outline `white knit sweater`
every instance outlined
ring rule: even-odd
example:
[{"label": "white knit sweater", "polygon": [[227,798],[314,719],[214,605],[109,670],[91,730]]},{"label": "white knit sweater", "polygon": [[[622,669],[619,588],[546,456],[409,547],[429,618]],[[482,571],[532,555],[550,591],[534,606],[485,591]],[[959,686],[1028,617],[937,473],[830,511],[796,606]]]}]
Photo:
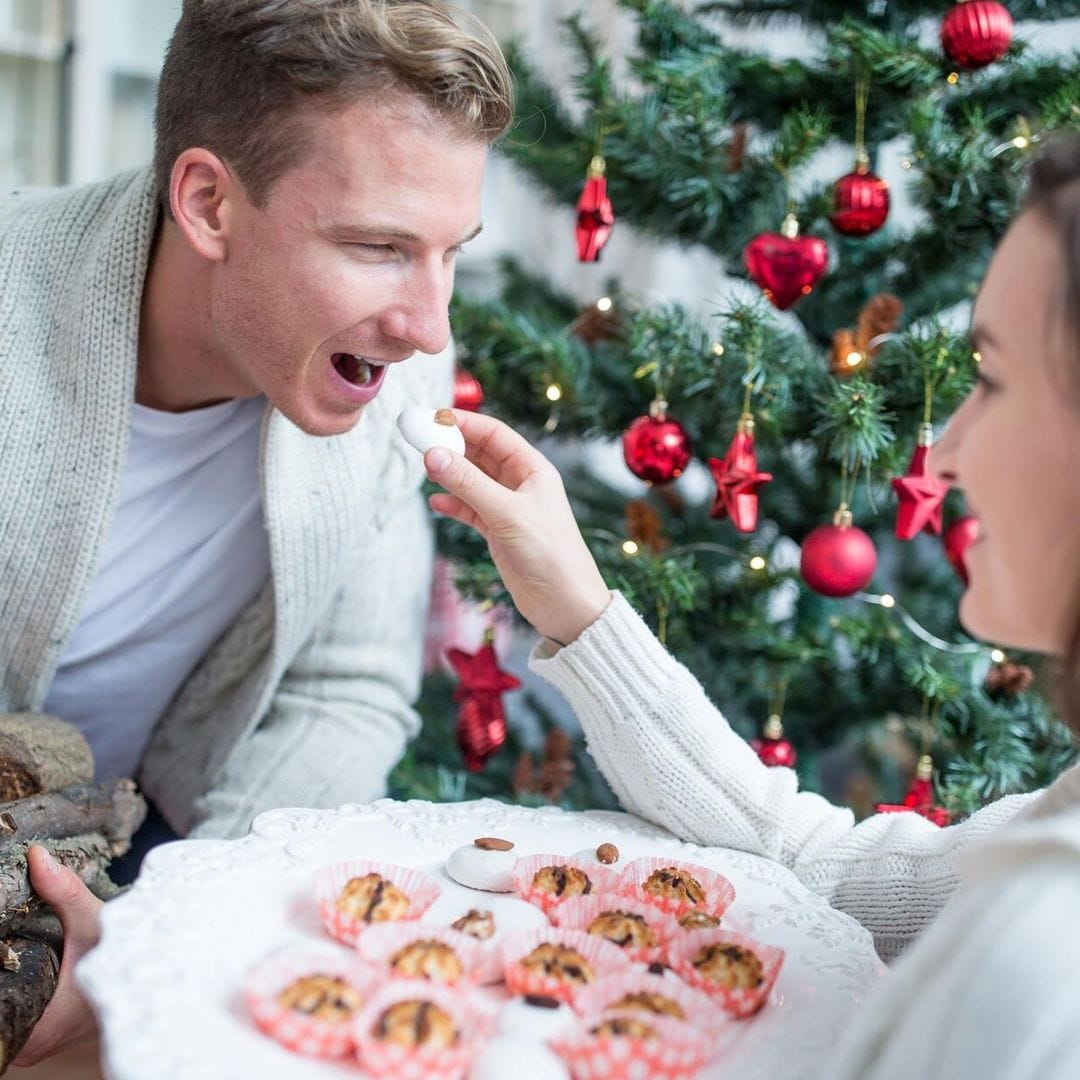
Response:
[{"label": "white knit sweater", "polygon": [[765,767],[742,738],[734,733],[693,676],[670,656],[622,597],[615,593],[606,612],[574,642],[561,649],[542,642],[529,664],[562,692],[581,720],[591,753],[625,808],[703,846],[736,848],[775,859],[871,932],[881,956],[892,960],[933,922],[933,926],[896,965],[895,973],[865,1007],[837,1061],[822,1064],[821,1075],[836,1080],[995,1077],[1014,1079],[1080,1077],[1080,864],[1080,770],[1073,768],[1042,794],[1005,797],[957,825],[942,830],[916,814],[876,815],[856,825],[852,813],[799,790],[793,770]]},{"label": "white knit sweater", "polygon": [[[256,812],[281,805],[327,806],[366,801],[384,794],[385,778],[419,724],[410,704],[417,695],[432,552],[430,518],[419,491],[423,463],[397,434],[395,418],[406,404],[449,402],[453,360],[449,350],[437,358],[418,356],[391,372],[381,392],[349,434],[323,439],[308,436],[271,408],[262,422],[260,475],[272,566],[272,581],[196,667],[155,729],[137,778],[175,830],[195,836],[242,836]],[[158,213],[150,170],[138,170],[99,184],[72,189],[17,191],[0,196],[0,614],[0,710],[40,710],[66,642],[77,624],[117,499],[134,397],[141,294]]]}]

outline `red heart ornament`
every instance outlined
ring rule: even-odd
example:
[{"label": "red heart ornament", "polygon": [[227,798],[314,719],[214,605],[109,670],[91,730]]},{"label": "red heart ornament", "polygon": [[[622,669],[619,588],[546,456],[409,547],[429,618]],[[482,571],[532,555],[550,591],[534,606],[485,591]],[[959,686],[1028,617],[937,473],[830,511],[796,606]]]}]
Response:
[{"label": "red heart ornament", "polygon": [[784,222],[783,232],[759,234],[748,243],[744,251],[744,263],[750,276],[777,309],[786,310],[811,291],[828,267],[828,247],[822,239],[814,236],[797,236],[797,225],[792,216]]}]

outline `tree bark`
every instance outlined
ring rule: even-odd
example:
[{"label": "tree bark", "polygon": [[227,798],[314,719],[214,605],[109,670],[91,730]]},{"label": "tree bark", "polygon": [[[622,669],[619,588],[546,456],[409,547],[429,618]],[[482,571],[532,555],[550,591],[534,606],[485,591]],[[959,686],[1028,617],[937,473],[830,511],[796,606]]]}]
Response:
[{"label": "tree bark", "polygon": [[94,772],[93,756],[86,739],[76,727],[55,716],[31,713],[0,713],[0,800],[7,801],[18,799],[44,791],[54,791],[73,786],[92,783]]},{"label": "tree bark", "polygon": [[14,936],[0,941],[0,1051],[0,1073],[4,1072],[25,1043],[53,994],[55,990],[59,968],[59,954],[45,939]]},{"label": "tree bark", "polygon": [[0,804],[0,860],[17,843],[99,832],[109,841],[114,857],[128,851],[132,836],[146,816],[146,801],[138,794],[133,780],[123,779],[100,785],[71,787],[55,792],[45,792],[10,802]]}]

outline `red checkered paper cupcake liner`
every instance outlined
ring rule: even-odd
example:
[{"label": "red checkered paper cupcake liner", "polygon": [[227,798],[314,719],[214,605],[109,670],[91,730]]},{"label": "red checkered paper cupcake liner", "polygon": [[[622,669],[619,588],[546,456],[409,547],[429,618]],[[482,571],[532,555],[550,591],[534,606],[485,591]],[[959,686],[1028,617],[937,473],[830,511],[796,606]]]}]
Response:
[{"label": "red checkered paper cupcake liner", "polygon": [[585,1016],[576,1032],[552,1039],[550,1045],[566,1063],[574,1080],[692,1080],[716,1052],[712,1040],[692,1026],[659,1016],[639,1017],[650,1031],[649,1037],[592,1034],[593,1028],[610,1017]]},{"label": "red checkered paper cupcake liner", "polygon": [[[480,1042],[490,1034],[494,1021],[492,1014],[477,1001],[447,987],[410,981],[397,982],[384,986],[355,1018],[352,1029],[358,1058],[365,1071],[373,1077],[397,1080],[459,1080],[466,1072]],[[457,1032],[457,1042],[447,1047],[406,1046],[378,1038],[375,1032],[384,1013],[394,1005],[410,1001],[429,1002],[451,1016]]]},{"label": "red checkered paper cupcake liner", "polygon": [[547,867],[568,867],[580,871],[589,879],[589,890],[587,894],[615,891],[619,876],[599,864],[560,855],[533,855],[518,860],[514,867],[512,877],[515,889],[523,899],[539,907],[548,915],[560,904],[571,898],[567,895],[559,896],[533,885],[534,879],[538,872]]},{"label": "red checkered paper cupcake liner", "polygon": [[[777,979],[785,957],[784,949],[774,946],[769,946],[737,932],[714,929],[687,933],[683,939],[672,946],[669,957],[673,970],[687,983],[701,990],[720,1003],[725,1010],[733,1016],[740,1018],[751,1016],[764,1005]],[[709,945],[737,946],[754,954],[761,963],[762,970],[760,983],[753,987],[726,987],[709,978],[692,962]]]},{"label": "red checkered paper cupcake liner", "polygon": [[315,875],[315,890],[321,919],[328,933],[343,944],[354,946],[371,923],[354,917],[339,907],[338,901],[345,886],[353,879],[376,873],[389,881],[409,898],[409,906],[402,919],[393,921],[410,921],[419,919],[438,897],[441,890],[435,880],[421,870],[372,860],[354,860],[331,864],[320,868]]},{"label": "red checkered paper cupcake liner", "polygon": [[[714,1036],[733,1021],[707,995],[683,982],[673,972],[665,977],[637,969],[599,979],[576,994],[573,1007],[584,1018],[618,1015],[630,1016],[646,1021],[657,1014],[642,1006],[642,999],[649,999],[656,1003],[676,1006],[681,1015],[666,1018],[689,1025],[705,1036]],[[638,1003],[623,1004],[627,998],[636,998]]]},{"label": "red checkered paper cupcake liner", "polygon": [[571,1004],[576,994],[587,982],[566,980],[537,968],[526,966],[523,962],[535,949],[544,944],[558,945],[574,950],[592,969],[591,981],[629,970],[630,962],[619,947],[598,936],[578,930],[551,927],[533,929],[510,935],[500,943],[499,948],[507,990],[512,995],[533,995],[550,997]]},{"label": "red checkered paper cupcake liner", "polygon": [[354,954],[310,948],[289,948],[273,954],[252,969],[245,980],[244,997],[249,1010],[258,1027],[292,1051],[311,1056],[333,1059],[348,1054],[354,1049],[351,1017],[334,1022],[317,1018],[281,1003],[278,998],[281,992],[302,978],[320,975],[342,979],[357,992],[361,1010],[378,987],[379,975]]},{"label": "red checkered paper cupcake liner", "polygon": [[[682,861],[659,857],[646,857],[632,861],[625,866],[619,878],[617,891],[655,907],[677,920],[692,911],[701,911],[719,919],[735,900],[735,889],[731,882],[720,874],[705,867]],[[645,887],[652,875],[665,870],[683,871],[699,884],[704,895],[701,901],[695,902],[680,898],[658,895]]]},{"label": "red checkered paper cupcake liner", "polygon": [[666,959],[668,947],[672,940],[685,932],[674,920],[653,906],[616,892],[605,892],[572,898],[554,908],[549,917],[554,925],[588,932],[593,922],[606,913],[623,912],[641,917],[657,939],[655,946],[622,945],[603,934],[598,935],[618,946],[628,958],[634,961],[647,964]]},{"label": "red checkered paper cupcake liner", "polygon": [[419,941],[436,941],[453,950],[463,970],[459,979],[430,979],[421,976],[422,981],[473,984],[483,982],[490,964],[489,950],[472,937],[454,929],[413,920],[407,923],[398,922],[373,925],[364,932],[357,945],[358,952],[364,959],[393,979],[417,978],[394,971],[391,966],[392,959],[401,950]]}]

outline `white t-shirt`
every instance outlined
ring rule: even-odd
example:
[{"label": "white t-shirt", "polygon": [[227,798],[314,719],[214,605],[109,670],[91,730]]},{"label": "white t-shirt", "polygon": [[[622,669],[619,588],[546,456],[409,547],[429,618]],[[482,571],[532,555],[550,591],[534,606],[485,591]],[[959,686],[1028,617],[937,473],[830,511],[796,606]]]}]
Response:
[{"label": "white t-shirt", "polygon": [[97,780],[134,775],[151,731],[179,688],[216,639],[256,597],[269,576],[270,564],[259,477],[259,441],[265,398],[230,401],[181,414],[158,411],[137,404],[133,406],[130,443],[116,513],[78,625],[67,646],[43,707],[81,728],[94,752]]}]

